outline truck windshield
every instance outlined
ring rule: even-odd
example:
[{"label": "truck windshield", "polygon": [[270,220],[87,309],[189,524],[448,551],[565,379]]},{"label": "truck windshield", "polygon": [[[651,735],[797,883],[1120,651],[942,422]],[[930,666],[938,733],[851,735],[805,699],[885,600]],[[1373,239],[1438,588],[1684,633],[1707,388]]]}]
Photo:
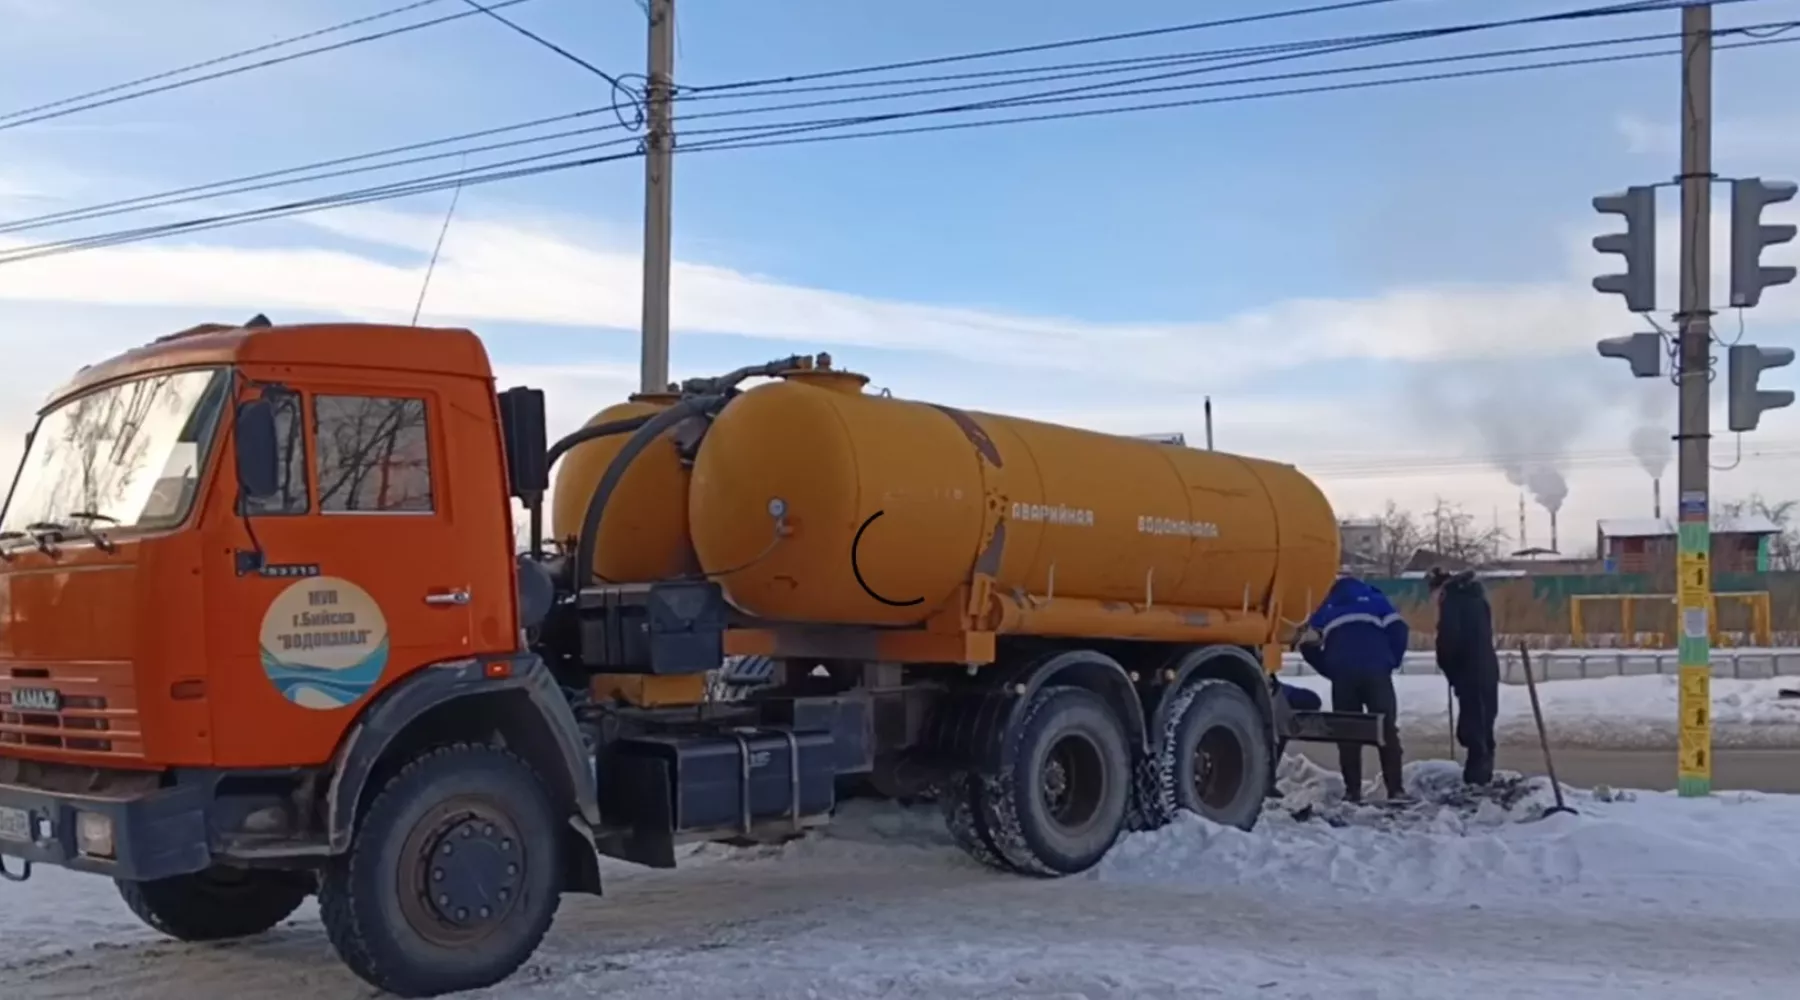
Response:
[{"label": "truck windshield", "polygon": [[43,414],[31,436],[19,474],[0,521],[0,532],[26,532],[36,525],[54,525],[63,530],[107,530],[165,527],[180,523],[188,514],[217,428],[230,379],[226,368],[208,368],[152,375],[98,389],[66,401]]}]

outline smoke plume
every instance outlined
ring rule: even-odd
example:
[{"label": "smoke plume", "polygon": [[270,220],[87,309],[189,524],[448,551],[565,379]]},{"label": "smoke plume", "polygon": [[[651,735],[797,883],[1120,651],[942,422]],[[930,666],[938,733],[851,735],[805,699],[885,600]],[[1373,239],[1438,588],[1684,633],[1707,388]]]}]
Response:
[{"label": "smoke plume", "polygon": [[1673,457],[1673,442],[1667,424],[1672,394],[1668,386],[1659,382],[1641,391],[1637,404],[1637,424],[1631,434],[1630,443],[1631,451],[1647,474],[1654,479],[1660,479]]},{"label": "smoke plume", "polygon": [[1449,432],[1476,444],[1480,454],[1514,486],[1526,490],[1538,504],[1552,514],[1559,512],[1570,492],[1565,476],[1568,445],[1589,422],[1595,411],[1595,393],[1582,382],[1539,364],[1491,359],[1480,363],[1439,370],[1421,385],[1416,398],[1422,407],[1421,414],[1438,433]]}]

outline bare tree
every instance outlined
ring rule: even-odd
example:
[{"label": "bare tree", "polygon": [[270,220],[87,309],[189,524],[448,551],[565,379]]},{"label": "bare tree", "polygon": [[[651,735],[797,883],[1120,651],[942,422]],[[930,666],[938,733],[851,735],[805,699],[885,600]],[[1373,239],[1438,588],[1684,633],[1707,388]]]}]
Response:
[{"label": "bare tree", "polygon": [[1720,505],[1719,512],[1726,517],[1741,517],[1747,515],[1761,515],[1767,517],[1777,527],[1777,534],[1770,539],[1769,569],[1779,571],[1800,570],[1800,527],[1794,523],[1795,515],[1800,512],[1800,501],[1792,499],[1772,503],[1758,494],[1753,494],[1747,499],[1732,501]]},{"label": "bare tree", "polygon": [[1407,564],[1422,546],[1423,535],[1419,523],[1412,513],[1399,507],[1396,503],[1390,500],[1379,517],[1380,537],[1377,558],[1380,568],[1387,577],[1395,577],[1405,570]]}]

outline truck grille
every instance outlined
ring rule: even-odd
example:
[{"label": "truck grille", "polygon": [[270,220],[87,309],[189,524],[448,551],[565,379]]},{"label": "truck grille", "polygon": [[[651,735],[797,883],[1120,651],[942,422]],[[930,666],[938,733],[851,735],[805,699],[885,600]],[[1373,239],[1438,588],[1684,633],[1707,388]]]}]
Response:
[{"label": "truck grille", "polygon": [[10,747],[116,757],[141,757],[145,751],[129,663],[41,666],[0,665],[0,753]]}]

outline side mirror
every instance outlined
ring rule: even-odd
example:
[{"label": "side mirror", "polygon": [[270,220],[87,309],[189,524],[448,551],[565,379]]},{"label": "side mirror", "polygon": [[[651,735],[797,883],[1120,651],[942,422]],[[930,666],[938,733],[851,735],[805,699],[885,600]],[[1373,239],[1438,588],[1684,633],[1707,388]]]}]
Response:
[{"label": "side mirror", "polygon": [[525,387],[514,387],[497,394],[510,491],[512,495],[528,502],[548,491],[549,477],[545,395],[543,390]]},{"label": "side mirror", "polygon": [[248,498],[262,499],[274,496],[279,490],[280,457],[278,452],[276,423],[273,406],[265,399],[243,401],[236,408],[234,434],[237,475],[241,494]]}]

